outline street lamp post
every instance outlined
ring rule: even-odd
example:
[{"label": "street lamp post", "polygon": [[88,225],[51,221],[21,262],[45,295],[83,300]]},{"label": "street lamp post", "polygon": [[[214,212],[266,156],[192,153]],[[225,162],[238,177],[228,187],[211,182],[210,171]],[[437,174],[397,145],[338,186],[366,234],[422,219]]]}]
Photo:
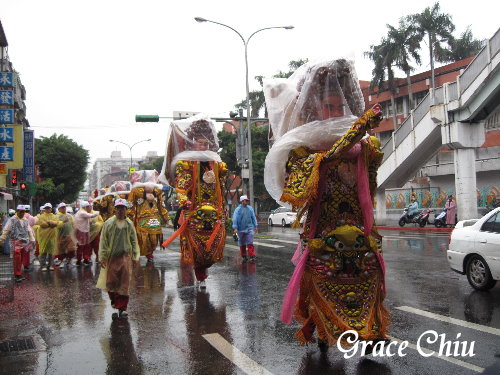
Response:
[{"label": "street lamp post", "polygon": [[238,35],[244,44],[246,76],[246,95],[247,117],[247,138],[248,160],[248,171],[249,175],[248,192],[250,196],[250,203],[253,207],[254,201],[253,166],[252,156],[251,129],[250,103],[249,88],[249,79],[248,56],[248,43],[253,36],[259,32],[271,29],[293,29],[295,26],[278,26],[262,28],[254,32],[245,40],[243,36],[235,29],[225,24],[203,18],[199,17],[195,17],[195,20],[200,23],[205,22],[213,23],[230,29]]},{"label": "street lamp post", "polygon": [[132,154],[132,148],[136,145],[140,143],[145,142],[151,141],[151,139],[147,139],[139,141],[131,145],[127,144],[127,143],[115,140],[110,139],[109,142],[121,143],[122,144],[128,147],[129,147],[130,154],[130,158],[129,175],[130,178],[132,166],[133,161]]}]

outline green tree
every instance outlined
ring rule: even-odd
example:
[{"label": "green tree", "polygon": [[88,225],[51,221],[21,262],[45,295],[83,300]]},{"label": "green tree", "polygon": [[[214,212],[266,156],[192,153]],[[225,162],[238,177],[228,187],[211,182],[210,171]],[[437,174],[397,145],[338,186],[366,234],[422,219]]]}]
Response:
[{"label": "green tree", "polygon": [[400,69],[406,74],[409,98],[409,103],[410,109],[414,109],[413,102],[413,96],[411,80],[411,73],[415,68],[411,65],[412,60],[419,65],[422,63],[418,51],[420,47],[420,39],[416,28],[411,24],[407,23],[404,19],[400,19],[398,29],[388,24],[387,23],[388,32],[387,37],[388,49],[390,49],[393,56],[395,66]]},{"label": "green tree", "polygon": [[222,130],[218,132],[219,146],[222,150],[220,154],[222,161],[226,163],[229,171],[235,173],[240,170],[237,165],[236,154],[236,135],[232,133]]},{"label": "green tree", "polygon": [[155,170],[159,173],[161,172],[163,164],[164,158],[164,156],[159,156],[161,157],[158,157],[149,163],[145,163],[140,166],[142,170]]},{"label": "green tree", "polygon": [[422,40],[427,36],[430,60],[432,70],[434,60],[440,62],[446,62],[450,61],[449,52],[441,43],[446,41],[449,43],[453,38],[452,34],[455,29],[455,25],[453,24],[451,15],[443,13],[441,14],[439,2],[437,2],[431,7],[425,8],[423,12],[407,16],[407,20],[410,24],[414,25],[421,40]]},{"label": "green tree", "polygon": [[37,189],[44,198],[54,203],[61,201],[71,202],[77,199],[78,193],[82,190],[87,177],[86,170],[89,160],[89,156],[88,151],[64,135],[58,135],[54,134],[49,137],[42,137],[35,142],[35,163],[39,166],[40,174],[46,184],[38,184]]},{"label": "green tree", "polygon": [[459,38],[452,38],[449,42],[450,49],[448,57],[449,61],[456,61],[460,60],[476,55],[480,51],[483,46],[484,41],[480,40],[474,38],[470,29],[470,26],[468,26],[465,31],[461,34]]},{"label": "green tree", "polygon": [[377,87],[379,91],[385,90],[386,86],[390,93],[390,97],[392,109],[393,109],[392,114],[394,125],[394,129],[397,129],[396,110],[395,101],[394,97],[396,93],[395,77],[393,68],[396,62],[396,54],[391,41],[384,37],[383,37],[379,45],[371,45],[370,50],[364,53],[365,56],[374,62],[374,68],[372,71],[372,79],[370,85],[370,89]]}]

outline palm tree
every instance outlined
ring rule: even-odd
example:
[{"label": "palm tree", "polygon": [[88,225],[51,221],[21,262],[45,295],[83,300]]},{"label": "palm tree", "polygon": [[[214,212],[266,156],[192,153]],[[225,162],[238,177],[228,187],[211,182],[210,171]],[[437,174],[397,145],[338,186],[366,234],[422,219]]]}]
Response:
[{"label": "palm tree", "polygon": [[421,41],[427,34],[431,68],[432,72],[434,69],[434,60],[441,62],[445,62],[449,61],[449,54],[448,50],[442,47],[441,42],[453,40],[452,32],[455,30],[455,25],[453,24],[451,15],[440,12],[440,6],[438,1],[431,7],[425,8],[423,12],[407,16],[407,21],[415,26]]},{"label": "palm tree", "polygon": [[390,46],[388,46],[391,50],[394,60],[395,58],[394,65],[398,68],[405,72],[407,80],[410,110],[413,109],[413,94],[410,74],[415,69],[411,64],[411,59],[420,66],[421,60],[418,51],[420,47],[420,39],[416,28],[412,25],[405,22],[404,19],[400,19],[398,29],[388,24],[387,25],[388,29],[387,42]]},{"label": "palm tree", "polygon": [[[380,44],[370,46],[370,50],[364,53],[365,56],[374,62],[374,68],[372,71],[372,79],[370,85],[370,89],[377,87],[379,91],[384,91],[386,83],[391,96],[392,114],[394,125],[394,129],[396,129],[397,125],[395,101],[394,97],[396,89],[395,84],[395,80],[393,68],[396,60],[391,43],[387,38],[382,38]],[[387,75],[387,81],[386,78],[386,73]]]},{"label": "palm tree", "polygon": [[454,38],[450,40],[449,45],[450,45],[449,58],[450,61],[456,61],[460,60],[476,55],[480,51],[483,46],[484,41],[480,40],[474,38],[470,29],[469,25],[464,32],[460,36],[460,38],[456,39]]}]

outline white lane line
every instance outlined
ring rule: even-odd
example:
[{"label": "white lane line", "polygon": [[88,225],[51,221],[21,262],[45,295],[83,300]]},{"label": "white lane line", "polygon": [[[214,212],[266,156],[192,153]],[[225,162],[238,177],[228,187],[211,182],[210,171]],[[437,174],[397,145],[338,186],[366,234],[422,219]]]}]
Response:
[{"label": "white lane line", "polygon": [[[471,370],[480,373],[484,371],[484,368],[462,361],[453,357],[441,356],[436,352],[427,348],[420,346],[420,351],[425,352],[423,353],[431,354],[432,357],[440,359],[454,364]],[[396,342],[401,343],[403,340],[390,336],[388,336],[389,339]],[[408,342],[408,347],[418,351],[417,345]]]},{"label": "white lane line", "polygon": [[283,243],[293,244],[297,245],[298,241],[298,238],[296,241],[292,241],[279,239],[272,239],[268,238],[270,239],[264,239],[267,241],[271,241]]},{"label": "white lane line", "polygon": [[467,322],[462,320],[441,315],[422,310],[407,306],[401,306],[395,308],[397,309],[408,312],[423,316],[429,318],[453,324],[472,329],[495,335],[500,336],[500,329],[489,327],[482,325],[474,323]]},{"label": "white lane line", "polygon": [[202,335],[205,340],[206,340],[223,355],[238,367],[244,372],[252,375],[256,374],[265,375],[274,375],[256,362],[251,359],[228,342],[220,335],[217,333],[213,333],[209,334]]}]

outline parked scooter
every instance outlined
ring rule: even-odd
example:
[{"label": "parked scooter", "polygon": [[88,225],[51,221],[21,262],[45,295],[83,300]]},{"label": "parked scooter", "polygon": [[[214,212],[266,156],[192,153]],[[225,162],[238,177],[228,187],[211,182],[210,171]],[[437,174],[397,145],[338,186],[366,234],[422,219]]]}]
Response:
[{"label": "parked scooter", "polygon": [[418,224],[422,227],[426,225],[430,211],[429,214],[428,212],[426,218],[422,225],[421,221],[421,217],[427,212],[423,211],[419,211],[410,217],[408,214],[408,207],[404,208],[404,209],[403,213],[398,222],[399,226],[403,227],[406,224],[412,224],[410,223]]},{"label": "parked scooter", "polygon": [[445,227],[446,225],[446,208],[444,208],[442,212],[438,215],[435,217],[434,222],[435,227],[440,228]]},{"label": "parked scooter", "polygon": [[425,208],[419,215],[418,219],[418,223],[420,227],[424,227],[428,224],[431,224],[430,220],[430,214],[434,211],[428,208]]}]

